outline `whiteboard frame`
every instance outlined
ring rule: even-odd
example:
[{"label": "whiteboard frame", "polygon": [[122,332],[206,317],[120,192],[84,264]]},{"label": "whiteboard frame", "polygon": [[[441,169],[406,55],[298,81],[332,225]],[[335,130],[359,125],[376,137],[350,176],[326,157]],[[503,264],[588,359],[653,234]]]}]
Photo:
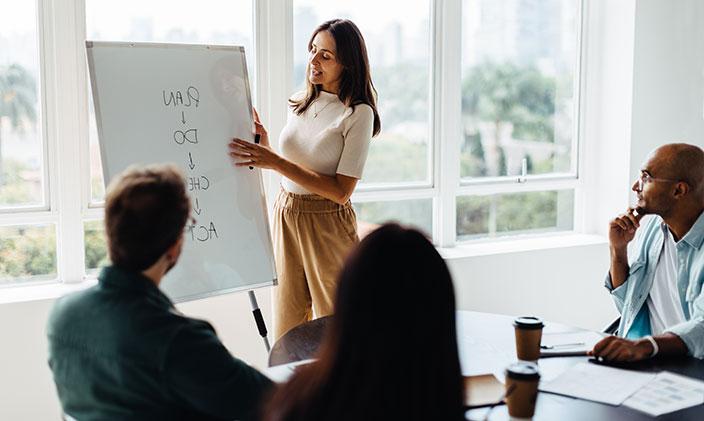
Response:
[{"label": "whiteboard frame", "polygon": [[[254,121],[252,109],[252,99],[245,51],[244,46],[215,44],[163,43],[144,42],[100,41],[86,40],[85,45],[89,71],[89,77],[96,120],[96,127],[98,135],[98,141],[102,158],[106,154],[104,143],[99,140],[103,138],[102,125],[102,116],[98,96],[98,90],[95,73],[95,65],[92,52],[94,47],[154,48],[164,49],[209,50],[216,50],[236,52],[241,52],[246,95],[249,106],[248,111],[250,121]],[[277,272],[273,254],[273,247],[269,217],[267,210],[266,197],[261,169],[256,168],[259,185],[260,207],[262,211],[266,227],[267,235],[266,244],[272,252],[269,259],[275,277],[271,280],[245,286],[220,289],[198,294],[194,294],[176,298],[169,297],[173,302],[178,303],[203,299],[211,297],[278,285]],[[110,180],[107,166],[102,159],[103,181],[106,191]],[[254,133],[254,125],[252,127]]]}]

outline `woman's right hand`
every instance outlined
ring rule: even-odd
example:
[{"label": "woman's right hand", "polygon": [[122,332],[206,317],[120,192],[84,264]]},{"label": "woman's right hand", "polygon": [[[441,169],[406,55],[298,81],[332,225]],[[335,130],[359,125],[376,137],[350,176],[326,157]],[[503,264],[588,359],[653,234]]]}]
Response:
[{"label": "woman's right hand", "polygon": [[259,140],[259,144],[266,147],[270,147],[270,141],[269,143],[268,133],[266,129],[261,122],[258,114],[255,108],[252,108],[253,112],[255,129],[255,134],[258,134],[260,136]]}]

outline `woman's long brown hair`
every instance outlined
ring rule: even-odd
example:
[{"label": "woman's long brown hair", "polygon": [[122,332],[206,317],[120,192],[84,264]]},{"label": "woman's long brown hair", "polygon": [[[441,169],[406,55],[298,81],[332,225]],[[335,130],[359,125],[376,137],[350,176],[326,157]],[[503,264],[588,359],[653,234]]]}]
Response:
[{"label": "woman's long brown hair", "polygon": [[[366,104],[372,108],[374,117],[373,136],[377,136],[381,129],[381,124],[376,105],[377,92],[372,82],[366,45],[363,37],[357,26],[351,21],[344,19],[335,19],[324,22],[315,29],[308,43],[308,48],[310,52],[315,36],[322,31],[328,31],[336,42],[337,60],[343,67],[340,82],[338,97],[342,103],[354,109],[355,105]],[[289,99],[289,104],[297,115],[301,115],[318,97],[322,86],[312,84],[308,78],[310,62],[306,64],[306,95],[300,100]]]},{"label": "woman's long brown hair", "polygon": [[463,420],[463,386],[457,346],[453,284],[446,264],[430,242],[418,231],[388,224],[368,235],[348,259],[340,275],[335,304],[336,311],[320,349],[318,361],[298,370],[291,381],[277,390],[268,405],[264,419],[268,421],[379,420]]}]

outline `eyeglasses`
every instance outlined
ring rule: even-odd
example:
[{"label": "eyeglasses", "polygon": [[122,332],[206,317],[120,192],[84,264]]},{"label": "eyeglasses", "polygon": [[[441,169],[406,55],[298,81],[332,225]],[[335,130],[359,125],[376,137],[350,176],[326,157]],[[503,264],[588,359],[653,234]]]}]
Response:
[{"label": "eyeglasses", "polygon": [[665,178],[656,178],[651,175],[646,171],[641,171],[640,177],[637,180],[637,186],[639,191],[642,191],[644,185],[651,182],[679,182],[680,180],[669,179]]}]

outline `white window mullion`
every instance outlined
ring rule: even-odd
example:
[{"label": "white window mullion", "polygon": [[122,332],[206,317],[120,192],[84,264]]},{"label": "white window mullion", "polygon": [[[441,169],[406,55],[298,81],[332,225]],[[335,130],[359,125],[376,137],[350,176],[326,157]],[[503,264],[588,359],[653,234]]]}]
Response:
[{"label": "white window mullion", "polygon": [[376,191],[355,191],[351,198],[352,203],[374,202],[410,200],[415,199],[430,199],[436,197],[436,190],[431,188],[424,189],[402,190]]},{"label": "white window mullion", "polygon": [[92,203],[90,163],[89,126],[89,79],[85,45],[84,41],[87,39],[86,30],[86,9],[85,0],[75,0],[75,11],[77,56],[76,69],[78,77],[77,84],[78,82],[77,90],[78,133],[76,133],[76,139],[79,143],[80,187],[82,209],[81,216],[84,217],[87,210],[92,207],[98,207],[102,208],[102,202]]},{"label": "white window mullion", "polygon": [[434,42],[433,49],[433,87],[435,94],[434,108],[436,149],[435,172],[440,197],[436,204],[436,217],[434,222],[438,229],[437,245],[444,247],[451,247],[455,245],[456,217],[455,197],[460,177],[459,141],[461,136],[461,57],[458,53],[461,49],[461,0],[449,0],[445,1],[435,0],[434,5],[434,13],[432,33]]},{"label": "white window mullion", "polygon": [[[286,124],[287,116],[287,100],[292,90],[292,78],[290,69],[293,69],[293,0],[260,0],[255,2],[255,44],[257,52],[257,73],[259,114],[269,133],[270,142],[273,148],[278,150],[278,135]],[[263,171],[269,207],[273,206],[274,199],[278,191],[281,177],[278,173],[271,171]]]},{"label": "white window mullion", "polygon": [[44,224],[56,224],[56,213],[51,211],[37,211],[39,212],[23,213],[6,213],[0,214],[0,227],[9,226],[31,225]]},{"label": "white window mullion", "polygon": [[586,188],[587,184],[584,179],[585,158],[587,155],[585,146],[586,134],[586,121],[587,97],[586,92],[587,68],[586,51],[587,53],[588,28],[586,24],[589,14],[587,1],[581,0],[579,8],[578,53],[577,61],[578,65],[577,71],[578,75],[575,79],[574,88],[578,96],[577,105],[574,116],[575,126],[572,149],[574,154],[572,159],[574,170],[578,177],[577,182],[578,186],[575,190],[574,215],[574,231],[587,233],[586,204],[587,193]]},{"label": "white window mullion", "polygon": [[503,194],[537,192],[542,191],[575,189],[580,185],[579,180],[572,178],[560,180],[548,180],[540,182],[514,183],[478,184],[462,186],[457,189],[457,195],[464,196],[475,195]]},{"label": "white window mullion", "polygon": [[42,24],[45,30],[43,34],[48,86],[46,99],[48,125],[53,128],[47,133],[50,153],[50,171],[52,183],[52,210],[58,213],[57,238],[57,267],[59,280],[68,283],[82,281],[84,273],[83,264],[84,260],[82,226],[81,166],[77,159],[80,155],[79,137],[81,132],[79,105],[79,66],[81,54],[79,47],[83,40],[79,36],[76,7],[77,1],[41,0],[43,13]]}]

